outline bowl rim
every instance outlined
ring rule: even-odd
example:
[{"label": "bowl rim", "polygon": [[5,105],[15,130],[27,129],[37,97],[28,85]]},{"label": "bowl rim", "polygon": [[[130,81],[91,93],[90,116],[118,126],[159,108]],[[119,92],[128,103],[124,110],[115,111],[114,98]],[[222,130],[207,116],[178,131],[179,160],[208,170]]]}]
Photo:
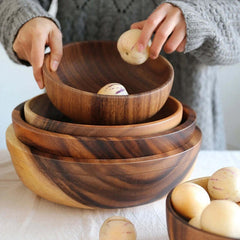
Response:
[{"label": "bowl rim", "polygon": [[[135,128],[141,128],[146,127],[153,126],[164,123],[164,124],[178,117],[180,121],[178,123],[174,128],[181,124],[183,113],[184,115],[184,110],[185,110],[182,103],[174,97],[173,96],[169,96],[166,102],[169,101],[173,102],[176,106],[176,110],[170,115],[164,118],[160,118],[157,120],[138,123],[126,124],[106,125],[94,124],[90,124],[78,123],[62,121],[57,120],[48,118],[38,114],[34,111],[33,111],[31,107],[31,103],[32,103],[43,96],[48,96],[46,95],[48,94],[44,93],[30,99],[25,102],[24,107],[24,109],[25,119],[27,114],[26,113],[30,111],[32,115],[36,118],[40,119],[43,121],[48,121],[50,120],[52,124],[58,124],[63,123],[61,124],[66,124],[71,127],[84,127],[98,129],[103,129],[108,128],[109,130],[114,129],[122,129],[123,131],[129,129],[130,127]],[[195,121],[196,117],[196,113],[191,109],[191,111],[188,116],[191,116],[193,121]],[[162,131],[158,131],[157,133],[169,131],[170,129]],[[157,115],[161,110],[161,109],[156,113]],[[91,135],[94,137],[99,137],[101,136],[97,136]],[[57,108],[55,109],[60,112]],[[31,125],[30,121],[26,121],[29,122]],[[138,135],[141,136],[145,136],[143,135]],[[126,136],[127,138],[127,135],[123,135]],[[61,133],[63,132],[58,132]],[[67,134],[69,133],[64,133]],[[133,136],[128,136],[131,137]]]},{"label": "bowl rim", "polygon": [[[20,116],[17,116],[20,122],[16,124],[23,126],[22,127],[26,129],[31,129],[31,131],[36,132],[48,134],[50,136],[54,136],[62,138],[69,136],[81,139],[87,138],[85,139],[92,139],[96,140],[101,139],[106,139],[110,140],[111,139],[115,139],[116,141],[117,137],[106,137],[108,136],[102,137],[98,137],[78,136],[72,136],[68,134],[59,133],[55,132],[52,132],[42,129],[36,127],[31,125],[25,121],[24,114],[24,108],[25,102],[18,104],[13,110],[12,113],[12,119],[14,124],[15,122],[15,117],[13,116],[18,110]],[[164,131],[164,132],[153,134],[141,136],[135,136],[131,137],[127,136],[120,137],[122,141],[123,140],[129,140],[127,139],[135,140],[147,138],[149,139],[160,136],[167,135],[172,136],[170,135],[176,134],[176,132],[180,133],[196,125],[196,114],[193,110],[193,109],[185,105],[184,108],[184,113],[186,112],[190,112],[190,114],[187,114],[187,117],[183,123],[169,130]]]},{"label": "bowl rim", "polygon": [[[85,94],[88,96],[93,96],[100,99],[106,99],[106,98],[110,100],[119,99],[132,99],[137,98],[140,96],[144,96],[158,92],[160,90],[164,90],[164,88],[167,88],[169,84],[173,84],[174,74],[174,70],[172,64],[164,57],[160,55],[157,57],[162,59],[170,68],[171,69],[170,74],[171,72],[170,77],[166,80],[165,80],[163,84],[158,87],[148,91],[141,92],[136,94],[122,95],[107,95],[99,94],[92,92],[90,92],[76,88],[73,87],[62,82],[58,77],[55,80],[50,72],[49,67],[47,67],[50,56],[50,53],[46,53],[44,58],[42,70],[43,72],[43,79],[45,79],[44,74],[46,74],[47,75],[49,80],[53,82],[53,81],[60,87],[65,89],[69,91],[73,91],[78,94]],[[107,41],[99,40],[101,41],[96,40],[92,40],[90,41],[72,42],[64,45],[63,48],[63,54],[66,49],[67,49],[73,46],[80,45],[95,43],[100,44],[117,44],[117,42],[115,41],[105,40]],[[52,74],[56,74],[56,71],[55,73]]]},{"label": "bowl rim", "polygon": [[[217,240],[239,240],[239,238],[235,238],[227,237],[213,233],[203,230],[191,225],[178,213],[175,210],[172,204],[171,199],[172,193],[175,187],[174,188],[170,190],[171,191],[167,194],[166,201],[166,213],[168,212],[172,215],[174,219],[189,228],[192,228],[195,232],[199,232],[202,234],[206,234],[206,239],[211,239],[211,235],[219,239]],[[187,182],[192,182],[204,187],[197,182],[207,181],[209,178],[209,176],[204,176],[206,177],[201,177],[193,179],[186,181]],[[167,229],[169,233],[168,221],[167,222]]]},{"label": "bowl rim", "polygon": [[[185,154],[192,150],[196,148],[200,148],[201,143],[202,139],[202,133],[199,127],[196,126],[195,130],[190,139],[190,140],[183,145],[165,153],[156,154],[147,156],[140,157],[124,158],[120,158],[112,159],[114,158],[108,159],[104,158],[100,159],[90,158],[87,159],[83,158],[79,158],[68,156],[62,156],[38,150],[26,144],[21,142],[23,146],[27,147],[27,151],[24,147],[24,151],[29,152],[29,149],[33,155],[34,154],[39,155],[45,158],[49,158],[53,156],[54,157],[60,159],[52,159],[52,161],[60,161],[72,163],[78,163],[84,165],[96,164],[101,165],[107,165],[111,164],[124,165],[124,164],[128,165],[136,163],[142,163],[160,161],[161,158],[166,159],[179,156],[180,155]],[[14,130],[13,131],[17,139],[17,136]],[[14,124],[12,124],[8,127],[10,127]],[[32,149],[34,150],[32,152],[31,149]],[[20,148],[20,146],[16,147]]]}]

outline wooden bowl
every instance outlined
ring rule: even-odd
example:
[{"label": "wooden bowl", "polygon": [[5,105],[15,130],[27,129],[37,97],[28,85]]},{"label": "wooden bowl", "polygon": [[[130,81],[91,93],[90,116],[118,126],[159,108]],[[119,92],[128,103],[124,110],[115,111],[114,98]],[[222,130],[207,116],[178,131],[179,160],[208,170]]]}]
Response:
[{"label": "wooden bowl", "polygon": [[[213,240],[237,240],[234,238],[230,238],[222,236],[208,232],[205,231],[192,226],[188,223],[187,219],[183,218],[181,215],[176,212],[171,203],[171,196],[173,189],[168,195],[166,201],[166,209],[167,225],[169,237],[170,240],[206,240],[206,239]],[[195,183],[203,187],[207,190],[207,187],[208,177],[203,177],[205,178],[200,178],[189,181]]]},{"label": "wooden bowl", "polygon": [[111,137],[126,136],[131,137],[148,135],[165,131],[173,128],[177,126],[182,121],[183,108],[182,104],[176,99],[170,96],[160,111],[151,118],[147,120],[143,123],[126,125],[91,125],[75,123],[71,122],[71,120],[67,118],[59,111],[55,108],[51,102],[46,94],[42,94],[31,99],[26,102],[24,106],[24,112],[25,120],[30,124],[34,126],[48,131],[55,132],[77,136],[105,137]]},{"label": "wooden bowl", "polygon": [[[51,101],[55,107],[71,119],[78,122],[88,124],[129,124],[142,122],[151,117],[159,111],[166,101],[172,88],[174,73],[172,65],[164,58],[160,56],[155,60],[150,59],[143,64],[137,66],[128,64],[122,60],[116,46],[116,42],[106,41],[91,41],[87,42],[72,43],[64,46],[63,57],[57,72],[52,72],[49,67],[49,61],[50,55],[46,55],[43,67],[43,74],[46,91]],[[125,96],[101,95],[96,93],[106,84],[115,82],[122,84],[127,90],[129,95]]]},{"label": "wooden bowl", "polygon": [[16,136],[24,143],[41,151],[62,156],[70,156],[80,158],[125,158],[140,157],[163,153],[170,151],[184,144],[190,139],[195,127],[195,112],[191,109],[187,107],[184,107],[184,117],[182,124],[168,131],[158,134],[154,134],[138,137],[94,137],[74,136],[52,132],[51,132],[37,128],[27,123],[24,118],[24,102],[15,108],[12,113],[12,120]]},{"label": "wooden bowl", "polygon": [[6,139],[8,148],[16,171],[23,183],[30,189],[38,195],[51,201],[65,205],[83,208],[119,208],[135,206],[148,203],[159,199],[169,192],[169,191],[185,178],[192,169],[201,144],[201,131],[197,128],[188,143],[170,152],[148,157],[124,159],[79,159],[48,154],[29,147],[19,141],[15,134],[11,125],[6,132]]}]

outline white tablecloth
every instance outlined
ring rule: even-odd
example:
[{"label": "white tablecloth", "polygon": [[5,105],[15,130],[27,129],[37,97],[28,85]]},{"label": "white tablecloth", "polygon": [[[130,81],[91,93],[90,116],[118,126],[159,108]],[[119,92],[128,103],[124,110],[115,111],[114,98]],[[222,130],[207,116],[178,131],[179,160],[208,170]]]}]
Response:
[{"label": "white tablecloth", "polygon": [[[132,208],[109,210],[86,210],[73,208],[60,205],[49,202],[37,196],[25,187],[21,182],[15,172],[9,154],[7,150],[0,150],[0,240],[97,240],[100,228],[105,219],[111,216],[116,215],[124,216],[134,223],[137,231],[138,240],[168,240],[165,212],[165,198],[150,204]],[[195,167],[190,179],[211,175],[214,172],[222,167],[229,166],[235,166],[240,168],[240,151],[201,151],[198,156]]]}]

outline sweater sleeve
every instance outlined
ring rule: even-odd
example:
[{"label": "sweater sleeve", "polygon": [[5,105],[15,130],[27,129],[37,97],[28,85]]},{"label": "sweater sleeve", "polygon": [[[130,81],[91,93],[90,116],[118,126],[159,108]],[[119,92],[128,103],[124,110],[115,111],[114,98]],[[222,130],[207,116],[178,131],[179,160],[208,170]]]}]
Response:
[{"label": "sweater sleeve", "polygon": [[[13,43],[18,32],[21,27],[25,23],[33,18],[38,17],[46,17],[50,19],[55,22],[55,23],[59,28],[59,22],[54,18],[43,8],[38,0],[0,0],[0,41],[4,47],[9,57],[15,62],[20,64],[21,63],[28,64],[18,58],[13,50]],[[50,0],[48,1],[41,1],[44,7],[49,6],[50,4]],[[49,4],[46,3],[49,2]]]},{"label": "sweater sleeve", "polygon": [[200,62],[211,65],[223,65],[232,64],[240,62],[240,1],[238,0],[169,0],[164,1],[172,4],[180,8],[185,18],[187,29],[187,40],[185,52],[190,54],[197,58]]}]

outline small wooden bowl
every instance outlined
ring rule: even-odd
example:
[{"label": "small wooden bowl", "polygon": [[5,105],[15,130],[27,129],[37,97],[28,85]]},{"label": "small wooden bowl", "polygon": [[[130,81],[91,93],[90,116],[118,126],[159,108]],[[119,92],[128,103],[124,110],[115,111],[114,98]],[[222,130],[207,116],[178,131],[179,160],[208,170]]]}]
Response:
[{"label": "small wooden bowl", "polygon": [[48,154],[29,147],[19,141],[15,134],[12,126],[10,126],[6,133],[7,146],[17,173],[24,184],[39,196],[54,202],[70,206],[85,208],[117,208],[130,207],[148,203],[159,199],[165,195],[171,189],[184,179],[192,169],[201,144],[201,132],[197,127],[189,142],[170,152],[148,157],[124,159],[79,159]]},{"label": "small wooden bowl", "polygon": [[[166,201],[166,210],[167,224],[169,239],[172,240],[207,240],[205,239],[214,240],[237,240],[234,238],[230,238],[211,233],[197,228],[190,225],[187,220],[182,217],[182,216],[175,211],[172,205],[171,200],[171,196],[173,189],[168,195]],[[195,183],[201,186],[207,190],[207,187],[208,177],[203,177],[205,178],[200,178],[189,181]]]},{"label": "small wooden bowl", "polygon": [[94,137],[74,136],[52,132],[51,132],[37,128],[27,123],[24,118],[24,102],[15,108],[12,113],[12,120],[16,136],[24,143],[41,151],[62,156],[68,156],[80,158],[128,158],[148,156],[161,153],[165,153],[185,144],[190,139],[195,128],[195,124],[196,116],[194,111],[188,107],[184,107],[184,116],[182,124],[168,131],[159,134],[155,134],[138,137]]},{"label": "small wooden bowl", "polygon": [[71,122],[71,120],[67,118],[59,111],[55,108],[51,102],[46,94],[42,94],[31,99],[26,102],[24,106],[24,110],[25,120],[30,124],[34,126],[48,131],[55,132],[72,135],[72,136],[109,137],[114,137],[125,136],[132,137],[141,136],[159,133],[164,131],[169,130],[177,126],[182,121],[183,108],[182,104],[176,99],[170,96],[164,105],[159,112],[150,119],[146,120],[144,123],[125,125],[91,125],[75,123]]},{"label": "small wooden bowl", "polygon": [[[150,59],[143,64],[137,66],[128,64],[122,60],[116,46],[116,42],[106,41],[91,41],[87,42],[79,42],[66,45],[63,49],[63,57],[57,72],[52,72],[49,67],[49,63],[50,55],[46,55],[43,67],[43,74],[46,91],[51,101],[58,110],[71,119],[78,122],[88,124],[129,124],[142,122],[151,117],[159,111],[166,101],[172,88],[174,73],[172,65],[164,58],[160,56],[155,60]],[[130,95],[124,96],[101,95],[97,93],[104,85],[115,82],[122,84],[127,90]]]}]

